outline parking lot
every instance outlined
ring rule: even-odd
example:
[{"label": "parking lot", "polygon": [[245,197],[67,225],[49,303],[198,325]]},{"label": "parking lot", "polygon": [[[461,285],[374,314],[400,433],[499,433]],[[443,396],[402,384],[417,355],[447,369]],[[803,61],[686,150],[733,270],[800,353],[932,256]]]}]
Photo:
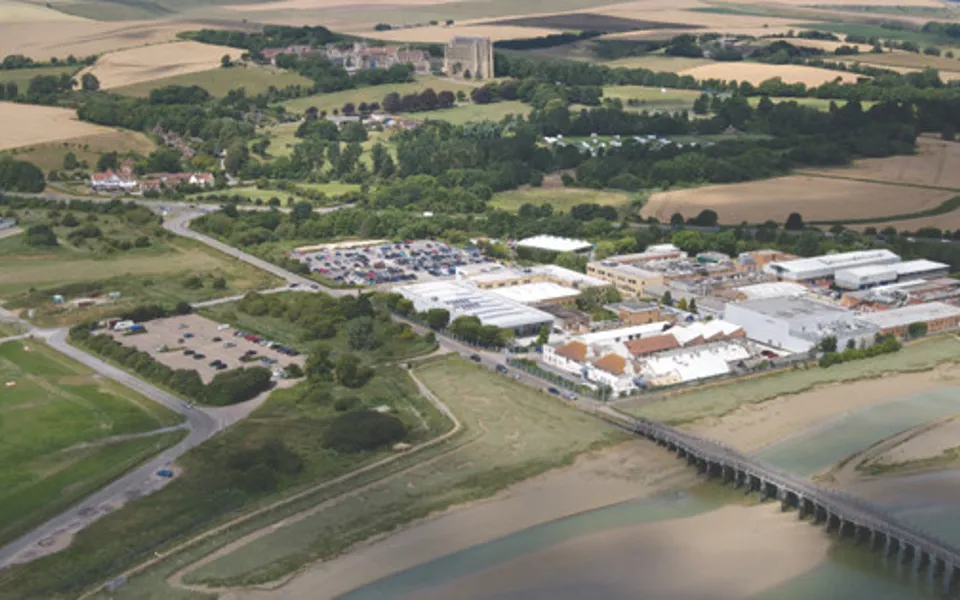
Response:
[{"label": "parking lot", "polygon": [[462,249],[439,242],[419,240],[409,240],[404,242],[386,243],[342,250],[334,248],[304,253],[291,253],[291,257],[309,265],[311,270],[337,282],[358,285],[377,285],[415,281],[428,281],[440,278],[452,277],[457,266],[486,262],[477,248]]},{"label": "parking lot", "polygon": [[[269,347],[271,342],[251,336],[239,336],[233,327],[224,325],[197,315],[186,315],[144,322],[146,332],[130,335],[115,331],[109,332],[118,342],[148,352],[158,361],[174,369],[189,369],[198,371],[204,383],[209,383],[217,373],[245,366],[263,366],[274,370],[294,363],[303,366],[306,357],[301,354],[285,354],[282,346]],[[219,360],[224,366],[218,367],[210,364]]]}]

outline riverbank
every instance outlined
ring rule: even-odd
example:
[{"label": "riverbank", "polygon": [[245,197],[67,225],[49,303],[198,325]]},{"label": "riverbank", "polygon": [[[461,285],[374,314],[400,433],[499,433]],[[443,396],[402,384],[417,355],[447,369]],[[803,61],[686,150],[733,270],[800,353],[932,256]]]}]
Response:
[{"label": "riverbank", "polygon": [[311,566],[278,588],[271,590],[232,590],[221,596],[225,600],[280,599],[292,600],[336,597],[381,578],[524,529],[580,513],[674,489],[686,489],[697,482],[696,475],[674,457],[646,441],[632,440],[610,448],[581,456],[573,466],[556,470],[513,486],[490,499],[452,509],[413,524],[389,536],[370,541],[331,561]]}]

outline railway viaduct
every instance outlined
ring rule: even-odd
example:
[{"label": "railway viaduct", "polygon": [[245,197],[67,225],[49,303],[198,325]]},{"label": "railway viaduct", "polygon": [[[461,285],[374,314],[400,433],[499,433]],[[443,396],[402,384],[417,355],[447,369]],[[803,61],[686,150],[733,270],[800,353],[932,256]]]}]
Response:
[{"label": "railway viaduct", "polygon": [[960,552],[948,543],[900,521],[880,508],[851,496],[822,488],[805,479],[787,474],[722,444],[645,419],[635,418],[608,409],[602,411],[601,418],[633,433],[642,436],[675,453],[708,477],[762,494],[764,498],[779,500],[783,511],[796,508],[800,519],[811,518],[815,524],[823,524],[827,531],[882,552],[885,559],[900,565],[909,565],[917,574],[925,571],[931,581],[940,579],[945,594],[952,594],[960,581]]}]

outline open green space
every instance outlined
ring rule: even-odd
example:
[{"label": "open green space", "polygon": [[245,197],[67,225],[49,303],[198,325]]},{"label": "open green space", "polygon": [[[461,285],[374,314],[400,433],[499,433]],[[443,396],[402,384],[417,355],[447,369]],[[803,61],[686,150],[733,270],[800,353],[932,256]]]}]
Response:
[{"label": "open green space", "polygon": [[[191,302],[279,286],[278,279],[246,263],[223,254],[196,241],[169,235],[147,209],[141,209],[125,218],[116,215],[75,212],[79,225],[74,227],[63,226],[64,213],[53,219],[49,210],[16,210],[23,227],[57,221],[53,228],[58,240],[58,246],[29,246],[24,235],[0,238],[0,296],[7,308],[35,310],[34,322],[42,326],[71,324],[113,314],[123,309],[148,302],[175,303],[181,300]],[[73,231],[89,225],[100,230],[100,236],[87,238],[70,237]],[[78,307],[70,302],[79,298],[93,298],[91,306]],[[64,295],[65,302],[60,304],[53,302],[54,294]],[[136,247],[139,238],[146,238],[147,247]],[[120,298],[110,299],[109,292],[120,292]]]},{"label": "open green space", "polygon": [[332,114],[333,110],[341,110],[345,104],[350,103],[358,105],[362,102],[369,103],[382,103],[385,96],[390,93],[396,92],[402,96],[407,94],[418,93],[430,88],[438,93],[444,90],[454,92],[463,91],[468,95],[476,86],[465,82],[443,79],[427,75],[417,76],[416,81],[405,83],[370,86],[347,90],[298,98],[281,103],[287,111],[301,114],[309,108],[315,108],[319,111],[326,111]]},{"label": "open green space", "polygon": [[943,38],[933,34],[925,33],[919,30],[903,29],[892,29],[866,23],[844,22],[813,22],[801,23],[794,25],[798,28],[828,31],[838,34],[863,36],[868,38],[875,37],[884,40],[910,41],[923,45],[935,45],[946,42]]},{"label": "open green space", "polygon": [[638,86],[607,86],[603,89],[604,97],[617,98],[621,99],[626,106],[631,99],[640,103],[637,108],[649,110],[674,111],[691,109],[694,101],[703,93],[697,90],[685,90],[661,88]]},{"label": "open green space", "polygon": [[448,109],[411,113],[402,115],[412,120],[419,121],[431,120],[446,121],[455,124],[461,124],[480,121],[499,121],[510,115],[526,116],[530,111],[530,107],[519,101],[503,101],[487,104],[464,104]]},{"label": "open green space", "polygon": [[[388,457],[408,458],[387,445],[359,451],[337,450],[327,444],[333,434],[344,431],[339,424],[346,415],[376,412],[391,415],[404,424],[404,442],[415,446],[450,430],[452,424],[427,400],[420,395],[404,369],[385,363],[376,363],[371,379],[361,386],[349,388],[328,379],[311,380],[296,387],[276,390],[255,413],[178,459],[185,473],[162,490],[113,512],[80,532],[67,550],[0,573],[0,598],[32,598],[75,597],[83,590],[96,586],[125,568],[154,556],[154,552],[211,526],[266,507],[284,498],[299,499],[295,494],[327,493],[345,485],[348,489],[370,479],[330,484],[330,490],[318,486]],[[222,540],[242,530],[231,526],[215,539]],[[261,515],[271,519],[279,511],[272,509]],[[382,472],[371,470],[368,477],[382,476]],[[361,358],[369,362],[371,354],[360,352]],[[314,503],[316,495],[301,499]],[[131,588],[121,594],[137,593]]]},{"label": "open green space", "polygon": [[415,369],[415,375],[454,411],[465,427],[464,437],[473,440],[452,452],[408,471],[401,477],[387,478],[363,492],[361,503],[348,497],[330,503],[315,513],[273,531],[187,575],[187,581],[221,584],[271,580],[290,572],[306,562],[329,557],[362,540],[449,506],[486,497],[510,484],[569,463],[581,452],[622,439],[621,433],[547,395],[453,356],[427,362]]},{"label": "open green space", "polygon": [[558,212],[568,211],[574,206],[581,204],[597,204],[607,206],[621,206],[629,203],[630,197],[627,193],[598,190],[583,188],[523,188],[496,193],[491,201],[492,206],[505,210],[516,212],[523,204],[532,204],[536,205],[549,204]]},{"label": "open green space", "polygon": [[230,90],[243,88],[249,97],[265,92],[271,87],[282,89],[289,86],[298,85],[309,88],[313,85],[312,81],[296,73],[272,67],[252,66],[237,66],[230,68],[220,68],[152,80],[112,89],[111,92],[130,96],[147,97],[153,89],[174,85],[187,86],[195,85],[207,90],[212,96],[225,97]]},{"label": "open green space", "polygon": [[31,79],[38,76],[54,76],[58,77],[63,74],[73,75],[80,70],[80,66],[66,66],[61,66],[41,67],[20,69],[0,70],[0,84],[15,83],[18,87],[21,94],[26,92]]},{"label": "open green space", "polygon": [[876,377],[888,372],[904,372],[928,370],[943,362],[954,361],[960,357],[960,341],[953,335],[927,339],[904,347],[901,351],[872,358],[844,363],[827,368],[811,366],[761,375],[732,382],[701,386],[689,392],[670,395],[654,400],[642,398],[623,403],[617,407],[628,413],[672,424],[683,424],[707,417],[718,417],[728,413],[743,405],[763,402],[781,396],[801,393],[817,386]]},{"label": "open green space", "polygon": [[52,516],[154,454],[178,441],[185,433],[180,431],[133,439],[110,439],[117,436],[147,432],[177,424],[179,417],[158,404],[110,380],[96,376],[87,368],[65,357],[38,341],[24,340],[0,344],[0,378],[4,385],[0,398],[0,489],[0,542],[5,542]]}]

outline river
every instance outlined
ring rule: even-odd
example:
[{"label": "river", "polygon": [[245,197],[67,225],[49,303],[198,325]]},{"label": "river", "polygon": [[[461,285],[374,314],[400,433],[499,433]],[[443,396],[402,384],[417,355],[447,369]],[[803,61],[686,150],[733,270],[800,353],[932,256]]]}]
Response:
[{"label": "river", "polygon": [[[847,543],[835,543],[811,525],[796,524],[795,516],[775,514],[770,504],[742,513],[742,529],[722,530],[726,522],[706,519],[744,501],[741,493],[707,483],[692,490],[636,500],[553,521],[458,552],[376,581],[340,597],[346,600],[461,597],[505,600],[539,598],[558,600],[585,598],[724,598],[751,597],[760,600],[843,599],[902,600],[939,597],[939,588],[905,570],[884,564],[882,557]],[[899,431],[960,411],[960,389],[933,391],[854,411],[758,452],[759,457],[783,469],[808,476]],[[707,575],[703,572],[683,572],[683,553],[673,554],[676,541],[671,534],[656,540],[647,539],[658,531],[676,531],[690,537],[691,529],[680,529],[682,523],[692,523],[704,518],[702,530],[694,528],[688,552],[707,552],[716,535],[728,536],[731,555],[742,563]],[[901,517],[960,545],[960,507],[954,502],[918,502],[914,493],[911,502],[883,502]],[[763,578],[775,566],[791,560],[789,550],[797,545],[795,572],[782,571],[782,580],[770,585],[736,587],[746,578]],[[767,531],[770,526],[806,528]],[[650,526],[657,523],[676,529],[658,530]],[[918,477],[953,477],[946,473]],[[785,548],[788,554],[778,558],[774,555]],[[810,541],[808,531],[815,532],[816,540]],[[747,551],[763,550],[752,556]],[[825,549],[818,555],[817,544]],[[711,562],[723,560],[719,554]]]}]

